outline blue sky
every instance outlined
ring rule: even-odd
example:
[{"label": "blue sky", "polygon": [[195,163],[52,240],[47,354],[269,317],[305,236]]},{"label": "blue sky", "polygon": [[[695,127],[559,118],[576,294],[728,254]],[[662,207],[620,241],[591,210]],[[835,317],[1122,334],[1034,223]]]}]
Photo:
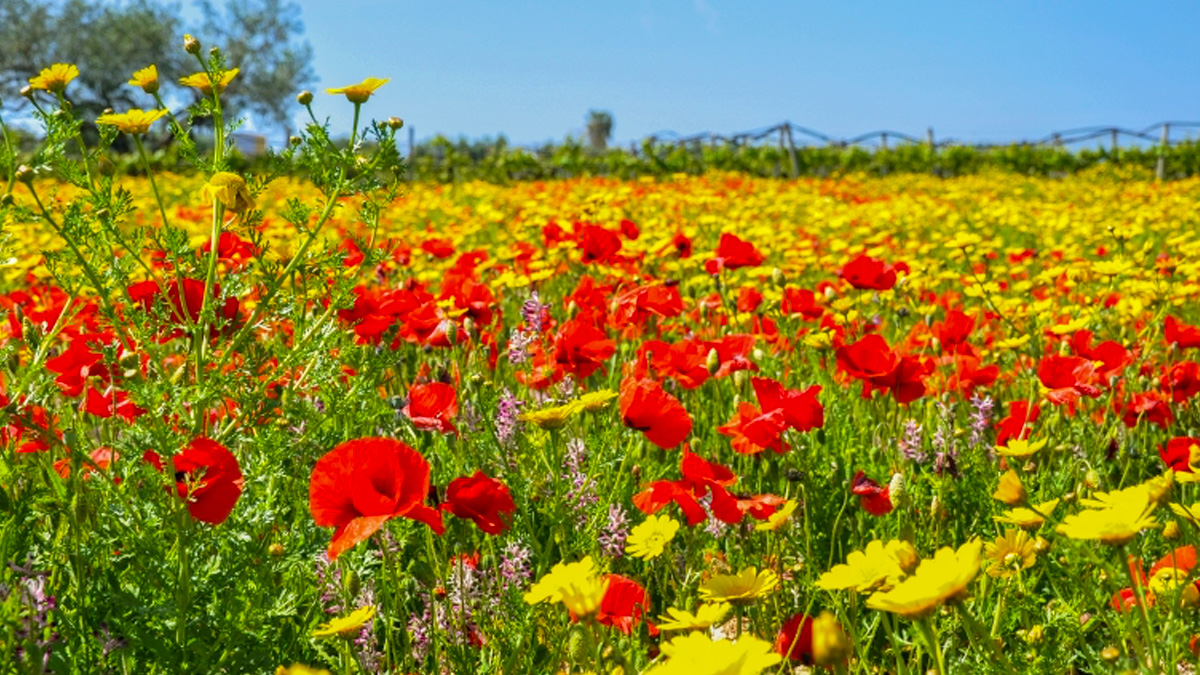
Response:
[{"label": "blue sky", "polygon": [[1006,141],[1041,137],[1055,130],[1110,123],[1138,129],[1166,119],[1200,120],[1200,2],[1026,2],[1021,0],[933,2],[786,2],[770,0],[618,0],[583,2],[348,0],[341,2],[300,0],[307,38],[315,50],[317,114],[330,117],[336,130],[349,128],[351,105],[322,91],[373,77],[392,78],[364,108],[369,117],[401,116],[424,139],[437,133],[475,138],[503,133],[514,143],[529,144],[582,134],[589,108],[609,110],[615,118],[614,139],[624,143],[665,129],[683,133],[744,131],[788,120],[841,138],[883,128],[922,136],[931,125],[938,137],[974,141]]}]

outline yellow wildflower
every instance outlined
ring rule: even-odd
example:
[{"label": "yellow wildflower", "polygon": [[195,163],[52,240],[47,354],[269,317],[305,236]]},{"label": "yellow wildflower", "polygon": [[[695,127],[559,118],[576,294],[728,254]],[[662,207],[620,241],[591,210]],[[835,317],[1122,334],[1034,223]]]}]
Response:
[{"label": "yellow wildflower", "polygon": [[890,540],[885,546],[885,551],[897,564],[904,574],[910,574],[914,571],[920,562],[920,558],[913,545],[908,540]]},{"label": "yellow wildflower", "polygon": [[216,172],[201,189],[201,198],[207,201],[219,200],[228,209],[236,213],[240,213],[256,207],[255,201],[249,190],[245,180],[236,174],[228,172]]},{"label": "yellow wildflower", "polygon": [[756,599],[773,591],[779,584],[779,578],[773,571],[766,569],[759,573],[754,566],[745,569],[737,575],[728,574],[715,576],[699,588],[701,597],[707,601],[718,602],[728,602],[735,605],[748,605]]},{"label": "yellow wildflower", "polygon": [[649,515],[645,521],[632,529],[627,539],[625,552],[630,555],[645,560],[657,557],[663,553],[666,545],[673,539],[680,526],[678,522],[668,516]]},{"label": "yellow wildflower", "polygon": [[372,605],[366,605],[343,617],[337,618],[329,622],[322,624],[312,633],[313,637],[328,637],[332,636],[349,637],[357,637],[363,626],[376,615],[376,607]]},{"label": "yellow wildflower", "polygon": [[559,429],[566,425],[567,421],[579,410],[579,406],[574,402],[567,404],[521,414],[518,419],[534,424],[543,429]]},{"label": "yellow wildflower", "polygon": [[827,591],[842,590],[853,590],[859,593],[869,593],[879,590],[887,590],[895,586],[905,575],[895,558],[887,553],[884,543],[879,539],[869,542],[865,551],[853,551],[847,556],[845,564],[837,565],[823,574],[816,583],[817,587]]},{"label": "yellow wildflower", "polygon": [[875,593],[866,601],[868,607],[901,615],[907,618],[919,618],[927,615],[945,602],[952,602],[965,595],[967,587],[979,572],[981,561],[982,540],[974,539],[955,550],[949,547],[941,548],[932,558],[922,561],[915,574],[888,591]]},{"label": "yellow wildflower", "polygon": [[130,109],[129,111],[119,114],[104,114],[97,118],[96,122],[98,125],[113,126],[125,133],[137,135],[147,133],[153,123],[168,114],[166,110],[155,110],[145,111],[138,109]]},{"label": "yellow wildflower", "polygon": [[702,604],[698,607],[695,614],[675,608],[669,608],[666,615],[659,617],[660,621],[658,628],[662,631],[689,630],[703,630],[720,623],[728,614],[732,606],[726,602]]},{"label": "yellow wildflower", "polygon": [[573,402],[582,412],[595,412],[604,408],[609,402],[617,397],[618,393],[607,389],[586,393]]},{"label": "yellow wildflower", "polygon": [[608,581],[598,576],[592,558],[588,556],[577,562],[567,564],[561,563],[557,564],[545,575],[523,596],[526,603],[532,605],[547,601],[554,602],[562,602],[575,617],[583,617],[595,614],[608,587]]},{"label": "yellow wildflower", "polygon": [[749,635],[744,635],[736,642],[725,640],[714,641],[706,633],[694,632],[685,636],[677,637],[661,645],[661,651],[667,658],[665,662],[647,671],[646,675],[755,675],[779,663],[783,659],[780,655],[773,652],[771,643]]},{"label": "yellow wildflower", "polygon": [[1036,562],[1035,543],[1023,529],[1009,529],[1004,535],[985,545],[985,555],[992,563],[987,570],[988,574],[993,577],[1010,577],[1018,572],[1031,566]]},{"label": "yellow wildflower", "polygon": [[155,64],[151,65],[135,72],[127,84],[141,88],[146,94],[155,94],[159,89],[158,73]]},{"label": "yellow wildflower", "polygon": [[390,81],[390,78],[381,79],[377,78],[368,78],[360,83],[344,87],[332,89],[327,89],[327,93],[332,94],[344,94],[349,101],[356,104],[360,104],[366,102],[375,91],[385,84]]},{"label": "yellow wildflower", "polygon": [[279,666],[275,671],[275,675],[331,675],[329,670],[323,669],[318,670],[299,663],[295,663],[288,667]]},{"label": "yellow wildflower", "polygon": [[1051,514],[1057,506],[1060,500],[1054,499],[1029,508],[1021,507],[1012,509],[999,516],[994,516],[993,520],[1000,523],[1009,524],[1028,529],[1035,529],[1039,527],[1045,522],[1045,518]]},{"label": "yellow wildflower", "polygon": [[1032,443],[1026,440],[1013,438],[1009,440],[1005,446],[997,446],[996,450],[996,454],[1008,457],[1021,458],[1026,458],[1031,456],[1047,445],[1045,440],[1040,440]]},{"label": "yellow wildflower", "polygon": [[1155,526],[1156,522],[1152,516],[1156,504],[1149,499],[1145,491],[1124,496],[1107,508],[1089,508],[1075,514],[1068,515],[1056,529],[1057,532],[1073,539],[1096,540],[1108,545],[1122,545],[1130,540],[1143,529]]},{"label": "yellow wildflower", "polygon": [[850,640],[832,613],[828,611],[822,611],[812,624],[812,651],[814,663],[819,666],[833,666],[840,663],[844,663],[850,656],[853,650]]},{"label": "yellow wildflower", "polygon": [[62,93],[68,83],[79,75],[79,69],[73,64],[58,63],[44,69],[36,76],[29,80],[31,88],[45,90],[57,94]]},{"label": "yellow wildflower", "polygon": [[[208,72],[198,72],[180,79],[180,83],[186,86],[197,88],[204,96],[212,96],[214,80],[210,78]],[[215,74],[216,90],[218,94],[222,93],[235,76],[239,73],[239,68],[234,68],[230,70],[221,71]]]},{"label": "yellow wildflower", "polygon": [[773,513],[764,521],[755,526],[755,531],[773,531],[777,530],[787,523],[799,504],[794,500],[788,500],[777,510]]},{"label": "yellow wildflower", "polygon": [[1009,506],[1015,506],[1026,501],[1027,495],[1019,477],[1014,470],[1010,469],[1001,478],[997,489],[991,497]]}]

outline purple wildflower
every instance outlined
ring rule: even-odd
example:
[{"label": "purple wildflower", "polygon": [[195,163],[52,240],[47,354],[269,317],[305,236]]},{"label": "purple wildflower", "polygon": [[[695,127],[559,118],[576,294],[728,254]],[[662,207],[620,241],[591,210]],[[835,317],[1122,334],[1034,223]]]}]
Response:
[{"label": "purple wildflower", "polygon": [[575,514],[579,527],[585,527],[588,521],[590,508],[599,502],[598,487],[596,481],[589,476],[584,467],[587,456],[587,447],[581,439],[576,438],[570,440],[567,444],[566,456],[564,461],[566,470],[562,477],[570,486],[564,500],[566,504]]},{"label": "purple wildflower", "polygon": [[597,539],[601,547],[602,554],[613,558],[619,558],[623,556],[629,523],[627,514],[622,504],[614,502],[610,505],[605,526]]},{"label": "purple wildflower", "polygon": [[512,444],[520,425],[518,417],[524,404],[506,387],[502,392],[498,402],[496,416],[494,424],[497,438],[502,446],[508,447]]},{"label": "purple wildflower", "polygon": [[970,418],[970,430],[969,443],[971,448],[977,448],[985,443],[985,435],[990,426],[994,405],[993,398],[976,394],[971,397],[972,411]]},{"label": "purple wildflower", "polygon": [[499,567],[501,591],[505,590],[512,586],[521,586],[531,578],[532,572],[530,565],[531,550],[516,540],[510,540],[502,552]]},{"label": "purple wildflower", "polygon": [[919,464],[925,462],[927,458],[927,454],[922,449],[922,426],[914,419],[908,419],[905,424],[904,432],[897,444],[902,455],[908,459]]}]

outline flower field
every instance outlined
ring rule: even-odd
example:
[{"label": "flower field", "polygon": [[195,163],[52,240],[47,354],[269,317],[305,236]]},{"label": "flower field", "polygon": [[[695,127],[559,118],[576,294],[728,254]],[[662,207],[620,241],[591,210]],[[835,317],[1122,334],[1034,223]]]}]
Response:
[{"label": "flower field", "polygon": [[[913,174],[786,181],[719,173],[626,181],[599,178],[503,185],[406,183],[394,139],[400,120],[356,126],[346,147],[315,122],[258,175],[227,171],[219,93],[236,74],[201,58],[217,148],[188,174],[114,175],[103,167],[117,132],[140,137],[154,123],[185,126],[168,113],[102,117],[99,143],[86,143],[62,99],[69,72],[52,71],[41,94],[48,141],[26,167],[13,165],[0,209],[0,522],[0,657],[19,673],[592,673],[724,675],[828,670],[841,673],[1172,672],[1193,660],[1200,631],[1198,532],[1200,345],[1200,179],[1161,182],[1102,168],[1058,180],[992,173],[949,179]],[[334,90],[368,118],[371,94],[384,79]]]}]

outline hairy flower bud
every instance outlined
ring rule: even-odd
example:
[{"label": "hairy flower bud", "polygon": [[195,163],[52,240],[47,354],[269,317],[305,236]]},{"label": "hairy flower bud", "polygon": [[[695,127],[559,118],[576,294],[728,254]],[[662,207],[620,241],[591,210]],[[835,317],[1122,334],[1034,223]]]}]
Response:
[{"label": "hairy flower bud", "polygon": [[16,181],[27,184],[31,183],[34,177],[34,170],[27,165],[21,164],[16,170],[14,177]]},{"label": "hairy flower bud", "polygon": [[32,86],[26,85],[20,89],[20,96],[27,98],[32,99],[34,90]]},{"label": "hairy flower bud", "polygon": [[0,207],[9,207],[14,203],[14,199],[11,193],[7,193],[0,196]]},{"label": "hairy flower bud", "polygon": [[197,55],[200,53],[201,47],[200,41],[189,34],[185,34],[184,39],[184,47],[186,52],[190,54]]},{"label": "hairy flower bud", "polygon": [[397,117],[390,117],[387,121],[388,127],[393,130],[400,130],[404,126],[404,122],[401,118]]},{"label": "hairy flower bud", "polygon": [[297,96],[297,102],[302,105],[307,106],[312,102],[313,98],[313,94],[309,91],[306,90],[301,92]]}]

